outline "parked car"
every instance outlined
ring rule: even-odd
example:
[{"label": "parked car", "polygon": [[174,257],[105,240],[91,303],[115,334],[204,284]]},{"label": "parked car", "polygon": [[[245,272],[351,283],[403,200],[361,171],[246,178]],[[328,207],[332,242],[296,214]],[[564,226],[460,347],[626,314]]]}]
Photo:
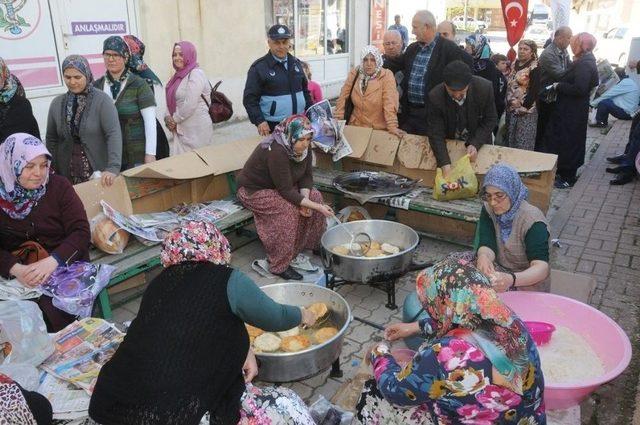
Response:
[{"label": "parked car", "polygon": [[531,25],[525,32],[523,38],[533,40],[539,48],[542,48],[547,40],[551,37],[551,32],[548,28],[546,24],[541,25]]},{"label": "parked car", "polygon": [[594,53],[598,60],[608,60],[613,66],[625,66],[627,63],[631,42],[632,32],[629,27],[614,27],[605,32],[599,37]]},{"label": "parked car", "polygon": [[[486,30],[487,26],[486,22],[481,20],[476,20],[472,17],[467,17],[467,29],[473,31],[479,30],[482,31]],[[457,16],[452,19],[452,21],[456,26],[456,28],[461,30],[465,29],[464,22],[464,16]]]}]

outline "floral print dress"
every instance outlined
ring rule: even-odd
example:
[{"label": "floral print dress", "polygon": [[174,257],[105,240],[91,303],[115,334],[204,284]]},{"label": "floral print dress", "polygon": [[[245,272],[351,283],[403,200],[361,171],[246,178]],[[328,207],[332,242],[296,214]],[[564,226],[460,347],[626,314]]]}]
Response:
[{"label": "floral print dress", "polygon": [[420,328],[427,340],[407,365],[400,367],[384,344],[379,345],[370,353],[375,380],[368,382],[358,404],[358,420],[364,424],[463,424],[490,425],[494,424],[539,425],[547,424],[543,399],[544,382],[537,349],[524,324],[500,300],[476,268],[448,258],[438,271],[424,271],[418,276],[417,288],[419,297],[431,317],[420,321]]}]

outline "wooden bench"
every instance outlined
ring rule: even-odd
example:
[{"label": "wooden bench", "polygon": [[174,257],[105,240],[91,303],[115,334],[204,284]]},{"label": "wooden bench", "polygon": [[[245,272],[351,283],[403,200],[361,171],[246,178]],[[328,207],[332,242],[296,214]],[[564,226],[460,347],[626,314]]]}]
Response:
[{"label": "wooden bench", "polygon": [[[148,245],[141,243],[133,235],[123,253],[112,255],[107,254],[94,248],[90,253],[91,261],[100,264],[109,264],[116,267],[108,285],[100,293],[98,299],[102,317],[109,320],[113,317],[112,309],[124,304],[132,299],[139,297],[141,293],[137,293],[121,299],[116,303],[112,303],[108,290],[115,287],[160,265],[160,243]],[[253,222],[253,213],[245,208],[243,208],[219,220],[216,225],[225,235],[235,232],[249,236],[250,240],[256,239],[254,232],[242,232],[246,226]],[[127,185],[132,200],[157,193],[173,185],[180,184],[180,181],[151,181],[147,179],[127,178]],[[231,172],[227,177],[227,181],[231,195],[224,199],[228,200],[235,200],[236,186],[234,176]],[[236,249],[242,245],[236,245]]]}]

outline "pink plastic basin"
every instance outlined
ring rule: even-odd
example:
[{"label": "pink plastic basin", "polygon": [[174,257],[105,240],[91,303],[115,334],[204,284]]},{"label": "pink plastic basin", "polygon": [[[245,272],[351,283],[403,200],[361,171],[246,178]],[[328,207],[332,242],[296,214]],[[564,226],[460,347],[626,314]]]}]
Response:
[{"label": "pink plastic basin", "polygon": [[549,342],[555,329],[556,329],[554,325],[545,322],[531,321],[526,321],[524,322],[536,345],[539,346],[546,344]]},{"label": "pink plastic basin", "polygon": [[505,303],[510,306],[523,321],[541,321],[550,323],[557,327],[563,326],[582,336],[603,362],[605,370],[605,374],[597,378],[577,383],[565,384],[545,381],[545,404],[548,409],[564,409],[577,405],[601,385],[615,378],[626,369],[630,361],[632,352],[629,339],[625,332],[610,318],[600,311],[585,304],[569,298],[553,294],[532,292],[517,292],[513,291],[499,294]]},{"label": "pink plastic basin", "polygon": [[415,355],[415,351],[409,349],[403,348],[393,349],[392,348],[391,353],[398,364],[403,367],[411,361]]}]

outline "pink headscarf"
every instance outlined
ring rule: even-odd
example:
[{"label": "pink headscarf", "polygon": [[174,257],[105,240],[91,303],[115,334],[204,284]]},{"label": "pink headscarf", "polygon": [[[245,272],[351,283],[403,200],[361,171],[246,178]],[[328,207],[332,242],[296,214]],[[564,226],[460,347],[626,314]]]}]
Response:
[{"label": "pink headscarf", "polygon": [[174,50],[176,46],[180,46],[184,62],[184,67],[179,70],[175,68],[176,72],[169,81],[166,86],[166,96],[167,106],[170,114],[175,113],[177,105],[176,96],[176,90],[181,82],[191,71],[199,66],[197,62],[197,54],[195,46],[191,42],[185,41],[181,41],[174,44]]}]

